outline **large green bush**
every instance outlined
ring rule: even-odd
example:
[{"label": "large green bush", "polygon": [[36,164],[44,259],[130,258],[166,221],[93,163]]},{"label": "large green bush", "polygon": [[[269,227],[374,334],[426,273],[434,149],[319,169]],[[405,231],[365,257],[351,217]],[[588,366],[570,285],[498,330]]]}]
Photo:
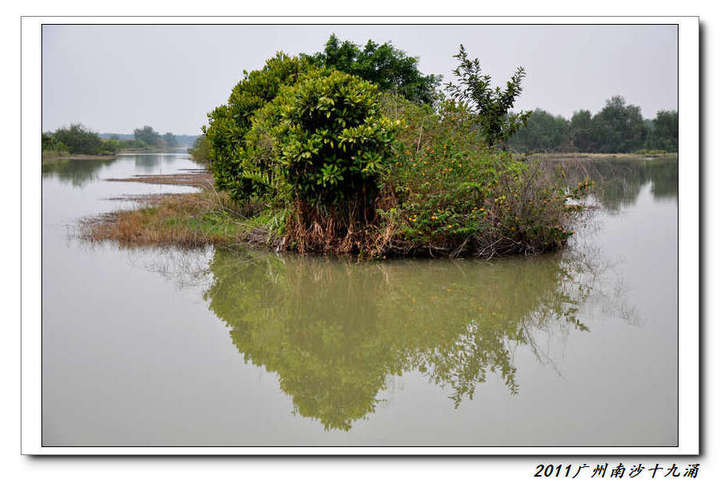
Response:
[{"label": "large green bush", "polygon": [[256,124],[248,135],[246,145],[256,168],[264,170],[274,163],[273,173],[285,199],[298,199],[309,204],[328,207],[354,200],[365,206],[370,205],[378,192],[378,183],[381,176],[388,171],[395,131],[400,124],[381,114],[378,89],[374,84],[338,71],[328,73],[312,73],[293,86],[288,86],[257,116]]},{"label": "large green bush", "polygon": [[[362,78],[375,84],[380,90],[394,92],[420,103],[432,103],[437,97],[436,88],[441,77],[433,75],[424,75],[417,69],[418,59],[408,56],[388,43],[380,45],[370,40],[362,49],[349,41],[341,42],[332,35],[324,51],[310,56],[303,54],[297,57],[290,57],[281,52],[269,59],[261,69],[243,73],[244,77],[233,89],[227,103],[216,108],[208,114],[209,124],[202,129],[209,143],[211,167],[217,187],[230,192],[234,199],[247,199],[263,194],[267,189],[267,174],[259,170],[246,158],[258,156],[257,147],[247,143],[245,138],[253,125],[253,116],[276,97],[283,86],[292,86],[302,77],[311,71],[317,76],[325,75],[334,69]],[[326,182],[333,178],[332,174],[326,173]]]},{"label": "large green bush", "polygon": [[297,57],[290,57],[280,52],[267,61],[262,69],[244,73],[244,78],[234,87],[226,105],[221,105],[208,114],[209,124],[203,127],[203,131],[210,145],[209,157],[212,162],[211,167],[218,188],[228,190],[235,199],[240,199],[253,192],[253,182],[242,176],[244,170],[242,164],[245,136],[252,126],[252,118],[256,111],[274,99],[282,86],[295,83],[299,75],[307,70],[309,63]]}]

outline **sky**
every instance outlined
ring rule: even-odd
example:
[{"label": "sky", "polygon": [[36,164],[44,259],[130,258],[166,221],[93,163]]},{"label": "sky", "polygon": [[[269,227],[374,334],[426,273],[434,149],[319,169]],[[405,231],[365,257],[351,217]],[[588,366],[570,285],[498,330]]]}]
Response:
[{"label": "sky", "polygon": [[363,44],[369,39],[382,43],[387,41],[419,60],[419,69],[424,73],[443,74],[443,81],[451,81],[458,46],[462,43],[471,56],[479,58],[484,72],[491,75],[494,84],[503,85],[519,65],[528,73],[514,110],[542,109],[569,118],[577,109],[600,110],[611,96],[623,95],[628,103],[640,106],[644,118],[653,118],[658,110],[677,109],[677,26],[616,25],[258,25],[44,25],[43,30],[43,132],[78,122],[96,132],[132,133],[134,128],[150,125],[160,133],[199,134],[210,110],[226,102],[233,86],[242,78],[243,70],[258,69],[279,50],[291,55],[321,51],[332,32],[341,39]]}]

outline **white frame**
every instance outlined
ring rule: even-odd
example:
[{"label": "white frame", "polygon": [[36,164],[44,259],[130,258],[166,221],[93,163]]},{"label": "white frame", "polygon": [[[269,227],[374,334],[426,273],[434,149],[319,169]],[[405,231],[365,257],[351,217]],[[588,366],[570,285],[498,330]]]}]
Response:
[{"label": "white frame", "polygon": [[[22,419],[21,450],[23,454],[44,455],[167,455],[171,454],[220,455],[517,455],[699,455],[699,131],[699,19],[695,17],[23,17],[21,21],[22,57],[22,158],[21,174],[22,230],[21,285]],[[678,65],[679,155],[678,210],[679,214],[678,269],[679,311],[678,344],[679,376],[678,447],[346,447],[341,448],[327,447],[43,447],[41,441],[41,166],[40,132],[41,127],[41,25],[54,23],[105,24],[299,24],[406,24],[419,22],[450,24],[678,24]]]}]

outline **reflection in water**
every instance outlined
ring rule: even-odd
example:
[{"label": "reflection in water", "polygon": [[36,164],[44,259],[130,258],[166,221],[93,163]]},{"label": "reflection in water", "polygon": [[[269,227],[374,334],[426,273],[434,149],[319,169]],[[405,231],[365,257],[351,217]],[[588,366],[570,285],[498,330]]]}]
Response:
[{"label": "reflection in water", "polygon": [[563,164],[570,176],[571,184],[574,179],[583,179],[586,175],[597,182],[593,189],[592,193],[609,213],[617,213],[623,208],[635,204],[643,186],[649,182],[651,183],[651,192],[656,200],[677,199],[678,162],[677,157],[640,161],[633,159],[609,158],[592,160],[589,164],[582,161],[576,164]]},{"label": "reflection in water", "polygon": [[590,289],[580,279],[587,265],[581,260],[556,255],[521,259],[506,259],[491,263],[471,260],[447,261],[410,260],[376,263],[357,263],[327,259],[216,250],[209,267],[214,281],[204,295],[212,311],[228,325],[233,343],[247,361],[278,374],[281,389],[292,398],[297,414],[319,419],[326,429],[350,430],[352,422],[376,411],[378,392],[385,389],[388,376],[418,370],[434,383],[449,389],[456,408],[464,398],[472,399],[476,386],[486,381],[488,374],[498,374],[512,395],[519,391],[511,349],[518,344],[533,346],[533,333],[540,328],[587,329],[577,317],[579,306]]},{"label": "reflection in water", "polygon": [[134,159],[135,169],[142,172],[151,172],[160,165],[163,159],[162,155],[154,154],[138,154]]},{"label": "reflection in water", "polygon": [[98,173],[101,169],[114,163],[116,159],[84,159],[80,160],[60,160],[49,163],[44,163],[42,166],[43,179],[49,175],[53,175],[63,182],[70,182],[74,187],[81,188],[90,182],[96,179]]},{"label": "reflection in water", "polygon": [[[75,187],[81,188],[88,183],[96,180],[98,174],[102,168],[110,166],[118,162],[118,158],[111,159],[62,159],[48,163],[47,162],[42,165],[42,172],[44,177],[52,175],[57,177],[61,182],[69,182]],[[178,155],[174,154],[136,154],[132,156],[134,163],[134,168],[137,173],[153,173],[158,172],[163,164],[170,164],[178,160]]]}]

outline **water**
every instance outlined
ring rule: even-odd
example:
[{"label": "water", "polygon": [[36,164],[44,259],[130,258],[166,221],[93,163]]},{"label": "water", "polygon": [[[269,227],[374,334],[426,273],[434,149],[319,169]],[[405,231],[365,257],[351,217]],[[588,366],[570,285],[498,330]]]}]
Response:
[{"label": "water", "polygon": [[538,257],[479,260],[400,260],[358,264],[347,260],[245,251],[149,249],[121,249],[111,243],[93,245],[76,238],[79,219],[135,204],[117,198],[128,194],[194,191],[189,188],[103,181],[143,173],[172,173],[198,167],[183,154],[122,156],[112,161],[78,161],[43,169],[43,445],[47,446],[186,446],[344,445],[393,446],[671,446],[677,444],[677,161],[595,161],[591,169],[605,175],[594,196],[599,207],[562,252]]}]

